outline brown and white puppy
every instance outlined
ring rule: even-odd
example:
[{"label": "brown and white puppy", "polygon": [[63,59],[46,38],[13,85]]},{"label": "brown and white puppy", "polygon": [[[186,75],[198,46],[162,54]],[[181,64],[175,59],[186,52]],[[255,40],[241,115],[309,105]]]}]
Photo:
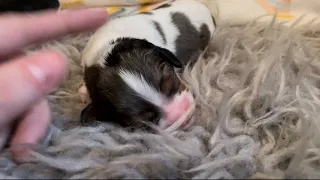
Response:
[{"label": "brown and white puppy", "polygon": [[89,105],[84,108],[81,114],[81,118],[82,122],[92,122],[93,120],[114,122],[124,126],[131,126],[137,124],[137,120],[149,121],[154,123],[158,123],[160,119],[165,118],[170,112],[164,111],[164,107],[171,102],[180,92],[182,86],[176,72],[183,70],[184,66],[197,60],[200,54],[205,50],[214,31],[215,27],[214,19],[206,5],[204,0],[175,0],[152,11],[135,15],[117,18],[111,20],[98,30],[89,41],[82,54],[82,61],[84,69],[84,82],[91,101]]}]

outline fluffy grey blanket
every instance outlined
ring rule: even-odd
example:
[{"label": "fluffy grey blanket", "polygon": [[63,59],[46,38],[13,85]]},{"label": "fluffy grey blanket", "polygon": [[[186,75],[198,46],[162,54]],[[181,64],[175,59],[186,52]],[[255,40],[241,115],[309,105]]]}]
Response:
[{"label": "fluffy grey blanket", "polygon": [[279,23],[267,26],[252,23],[246,26],[231,27],[227,26],[218,28],[206,53],[193,68],[186,70],[183,76],[189,88],[195,95],[197,106],[191,122],[185,129],[160,130],[155,134],[140,132],[128,132],[124,129],[108,124],[98,124],[94,127],[79,127],[79,111],[84,107],[77,92],[82,80],[82,73],[80,65],[80,52],[90,35],[79,35],[65,38],[42,45],[39,49],[55,49],[61,51],[69,57],[70,72],[60,89],[49,97],[52,106],[54,122],[42,146],[33,153],[34,161],[19,165],[11,162],[9,152],[3,152],[0,161],[0,178],[56,178],[157,178],[161,179],[184,178],[192,179],[209,178],[320,178],[320,170],[319,118],[320,106],[320,34],[316,32],[305,32],[282,27]]}]

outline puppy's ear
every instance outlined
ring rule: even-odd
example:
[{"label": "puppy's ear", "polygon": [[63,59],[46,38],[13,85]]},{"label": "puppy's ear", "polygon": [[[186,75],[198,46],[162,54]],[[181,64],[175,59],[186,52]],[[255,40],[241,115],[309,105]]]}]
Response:
[{"label": "puppy's ear", "polygon": [[82,125],[86,125],[94,121],[93,110],[91,102],[90,105],[89,103],[86,107],[85,106],[81,112],[80,119]]},{"label": "puppy's ear", "polygon": [[167,62],[171,65],[177,68],[183,68],[183,65],[181,61],[170,51],[164,48],[158,47],[157,48],[157,52],[160,57],[166,62]]}]

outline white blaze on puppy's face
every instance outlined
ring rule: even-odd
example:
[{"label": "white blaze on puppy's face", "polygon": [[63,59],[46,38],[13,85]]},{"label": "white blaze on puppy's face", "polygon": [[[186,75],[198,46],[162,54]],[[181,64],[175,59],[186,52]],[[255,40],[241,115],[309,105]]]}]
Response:
[{"label": "white blaze on puppy's face", "polygon": [[165,102],[164,97],[154,88],[150,86],[142,75],[138,75],[128,71],[122,70],[120,70],[119,73],[120,77],[125,81],[127,85],[131,88],[137,93],[144,99],[155,105],[159,107],[162,107]]}]

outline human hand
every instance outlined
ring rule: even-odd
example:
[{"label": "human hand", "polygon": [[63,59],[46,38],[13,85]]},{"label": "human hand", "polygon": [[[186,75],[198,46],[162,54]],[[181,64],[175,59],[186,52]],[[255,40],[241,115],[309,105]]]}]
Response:
[{"label": "human hand", "polygon": [[[50,111],[45,96],[55,89],[66,74],[67,68],[64,56],[56,52],[49,51],[36,53],[28,56],[21,54],[21,49],[31,44],[41,42],[64,35],[93,29],[97,28],[107,20],[107,13],[103,10],[88,10],[82,9],[56,13],[52,11],[38,12],[31,15],[11,14],[6,14],[0,15],[0,98],[0,148],[2,149],[9,133],[12,133],[12,138],[10,142],[10,146],[21,144],[37,144],[45,134],[48,127],[51,121]],[[15,160],[27,156],[28,151],[24,149],[21,151],[12,149],[12,153]],[[14,123],[18,123],[15,132],[11,132],[11,128]]]}]

